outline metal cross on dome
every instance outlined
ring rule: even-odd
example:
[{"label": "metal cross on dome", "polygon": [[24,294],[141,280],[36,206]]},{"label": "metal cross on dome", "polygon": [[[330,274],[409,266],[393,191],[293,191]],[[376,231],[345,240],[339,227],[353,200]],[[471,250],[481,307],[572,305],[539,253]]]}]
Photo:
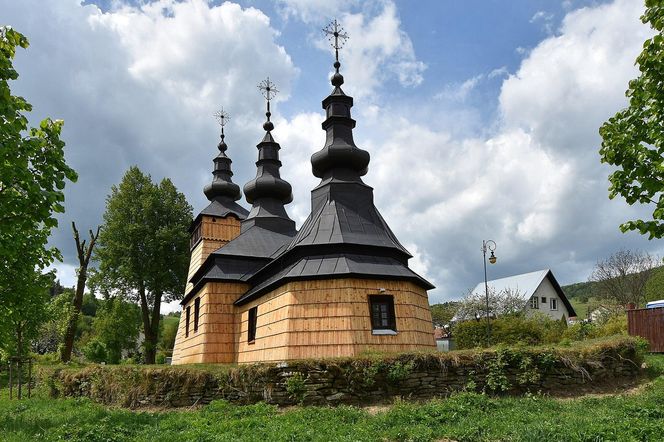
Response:
[{"label": "metal cross on dome", "polygon": [[342,48],[345,44],[349,37],[348,33],[344,30],[342,26],[335,19],[327,25],[323,30],[330,42],[331,46],[335,49],[335,54],[337,62],[338,60],[338,50]]},{"label": "metal cross on dome", "polygon": [[224,134],[224,127],[230,119],[231,119],[229,115],[222,107],[220,110],[214,113],[214,116],[218,123],[221,127],[221,131],[222,137]]},{"label": "metal cross on dome", "polygon": [[264,97],[269,103],[274,96],[279,92],[274,83],[268,77],[259,83],[258,87]]}]

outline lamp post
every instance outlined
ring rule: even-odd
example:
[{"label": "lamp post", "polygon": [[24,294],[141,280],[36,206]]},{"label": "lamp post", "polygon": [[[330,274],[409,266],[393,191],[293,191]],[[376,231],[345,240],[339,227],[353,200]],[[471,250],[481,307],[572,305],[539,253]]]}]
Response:
[{"label": "lamp post", "polygon": [[487,347],[491,346],[490,345],[490,330],[489,307],[489,303],[488,284],[487,278],[486,255],[488,250],[490,253],[489,261],[492,265],[496,263],[497,259],[494,253],[496,247],[496,243],[492,240],[483,240],[482,250],[483,254],[484,274],[485,289],[486,303],[486,337]]}]

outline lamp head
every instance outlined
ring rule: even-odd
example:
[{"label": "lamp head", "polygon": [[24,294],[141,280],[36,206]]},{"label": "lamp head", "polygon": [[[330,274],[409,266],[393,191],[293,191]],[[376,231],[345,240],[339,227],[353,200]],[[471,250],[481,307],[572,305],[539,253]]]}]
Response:
[{"label": "lamp head", "polygon": [[491,264],[495,264],[497,260],[497,259],[493,251],[491,251],[491,255],[490,256],[489,261]]}]

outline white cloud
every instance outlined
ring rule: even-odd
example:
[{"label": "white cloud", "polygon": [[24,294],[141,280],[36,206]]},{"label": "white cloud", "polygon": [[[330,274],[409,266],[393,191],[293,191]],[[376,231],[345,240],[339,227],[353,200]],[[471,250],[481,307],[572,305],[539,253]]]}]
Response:
[{"label": "white cloud", "polygon": [[293,16],[301,20],[306,23],[319,23],[328,21],[333,18],[339,16],[342,12],[346,12],[353,6],[357,5],[358,0],[339,0],[335,1],[323,0],[279,0],[278,4],[281,13],[287,17]]},{"label": "white cloud", "polygon": [[[495,239],[500,263],[490,270],[495,277],[550,266],[567,281],[581,280],[598,257],[622,246],[655,247],[636,235],[620,235],[616,225],[641,210],[607,198],[607,170],[599,165],[597,128],[607,117],[625,105],[624,90],[636,73],[633,63],[649,30],[639,22],[640,2],[617,0],[611,4],[569,12],[556,36],[547,38],[527,53],[517,72],[502,81],[497,121],[483,122],[489,133],[460,138],[458,127],[472,126],[473,111],[441,109],[441,101],[423,99],[416,109],[390,101],[382,84],[393,81],[407,88],[423,81],[425,64],[416,57],[411,38],[404,32],[393,1],[364,3],[344,2],[335,6],[351,38],[341,57],[346,91],[356,97],[357,145],[372,152],[372,160],[366,182],[375,188],[376,204],[397,234],[415,256],[411,265],[440,286],[431,296],[432,302],[461,294],[480,280],[482,239]],[[68,259],[60,272],[71,275],[74,247],[67,227],[73,218],[84,230],[100,222],[106,195],[129,165],[137,164],[156,178],[169,175],[199,210],[203,204],[202,186],[209,180],[218,133],[210,114],[222,104],[234,115],[226,133],[237,183],[243,184],[255,174],[256,143],[260,140],[263,102],[254,85],[268,74],[275,79],[287,100],[298,71],[265,13],[228,2],[215,6],[202,0],[173,1],[165,0],[136,7],[119,6],[107,13],[75,1],[0,0],[3,18],[30,38],[32,45],[26,53],[19,51],[16,64],[22,76],[13,91],[33,102],[37,116],[64,117],[68,159],[81,175],[78,183],[67,187],[67,212],[53,241]],[[322,114],[313,109],[288,119],[280,118],[278,102],[274,114],[276,139],[282,144],[283,176],[292,183],[296,199],[287,209],[299,223],[309,214],[311,189],[318,183],[311,173],[309,156],[323,146]],[[316,8],[314,2],[283,0],[284,13],[317,27],[324,10]],[[457,85],[464,98],[481,80],[506,76],[507,70],[500,68]]]},{"label": "white cloud", "polygon": [[[438,114],[432,110],[433,119],[416,120],[407,109],[372,106],[372,113],[391,116],[361,122],[367,126],[355,141],[373,155],[366,181],[376,189],[376,203],[400,239],[418,252],[413,262],[440,287],[432,293],[432,302],[461,295],[464,288],[474,286],[481,277],[481,240],[491,238],[497,241],[500,265],[491,268],[494,277],[550,267],[566,282],[585,279],[596,259],[624,246],[652,249],[652,245],[636,234],[622,235],[617,227],[620,222],[644,211],[607,197],[607,169],[600,166],[597,151],[599,144],[597,129],[604,120],[626,104],[624,93],[628,81],[637,74],[633,61],[650,31],[639,22],[641,7],[633,2],[618,0],[611,4],[572,12],[564,20],[560,35],[545,39],[524,59],[517,73],[504,80],[500,96],[499,121],[491,136],[484,138],[455,138],[453,123],[440,124]],[[459,96],[472,89],[484,76],[472,77],[457,89]],[[347,82],[352,83],[356,80],[347,74]],[[361,113],[363,100],[356,100]],[[495,75],[504,75],[507,71],[497,70]]]},{"label": "white cloud", "polygon": [[61,227],[51,240],[71,263],[75,251],[67,227],[73,219],[84,229],[100,224],[106,196],[131,164],[137,164],[156,179],[169,175],[199,211],[205,202],[201,189],[211,179],[212,159],[217,153],[218,129],[211,114],[223,104],[234,117],[226,131],[237,182],[243,184],[255,174],[256,144],[261,139],[264,103],[255,85],[268,75],[278,83],[282,99],[289,97],[291,81],[299,74],[286,50],[275,42],[279,33],[273,29],[267,16],[255,8],[244,8],[229,2],[216,6],[202,0],[171,1],[165,0],[134,7],[120,4],[105,14],[93,5],[81,5],[79,1],[0,0],[3,19],[28,36],[32,46],[26,51],[19,51],[15,62],[21,78],[13,85],[14,93],[25,96],[34,106],[36,119],[47,115],[65,119],[64,137],[68,161],[79,173],[79,182],[66,187],[66,214],[61,217]]}]

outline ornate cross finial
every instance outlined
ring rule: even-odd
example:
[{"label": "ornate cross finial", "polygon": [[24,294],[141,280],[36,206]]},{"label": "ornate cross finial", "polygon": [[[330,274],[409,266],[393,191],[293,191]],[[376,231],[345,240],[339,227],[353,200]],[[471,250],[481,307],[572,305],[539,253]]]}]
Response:
[{"label": "ornate cross finial", "polygon": [[224,137],[224,127],[230,119],[231,119],[229,115],[222,107],[220,110],[214,113],[214,116],[218,123],[221,127],[221,134],[222,140]]},{"label": "ornate cross finial", "polygon": [[335,56],[336,60],[335,66],[338,73],[338,68],[336,65],[339,61],[338,52],[345,44],[349,36],[340,24],[335,19],[327,25],[323,30],[324,33],[327,37],[330,42],[331,46],[335,49]]},{"label": "ornate cross finial", "polygon": [[[266,114],[267,120],[266,125],[267,125],[273,128],[272,123],[270,123],[270,118],[271,114],[270,109],[270,102],[276,95],[279,91],[274,83],[268,77],[259,83],[258,88],[263,96],[267,101],[267,110]],[[266,129],[268,132],[272,129]]]}]

